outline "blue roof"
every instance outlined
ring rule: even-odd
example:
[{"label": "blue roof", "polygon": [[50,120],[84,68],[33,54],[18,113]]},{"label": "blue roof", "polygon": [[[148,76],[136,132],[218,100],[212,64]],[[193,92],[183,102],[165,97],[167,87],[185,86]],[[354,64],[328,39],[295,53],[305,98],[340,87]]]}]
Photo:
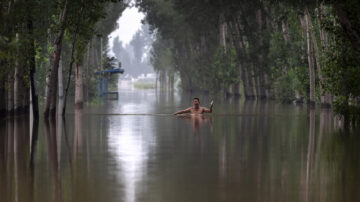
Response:
[{"label": "blue roof", "polygon": [[100,71],[95,72],[95,74],[99,74],[108,73],[112,74],[119,73],[121,74],[124,73],[125,70],[120,68],[114,68],[116,69],[112,69]]}]

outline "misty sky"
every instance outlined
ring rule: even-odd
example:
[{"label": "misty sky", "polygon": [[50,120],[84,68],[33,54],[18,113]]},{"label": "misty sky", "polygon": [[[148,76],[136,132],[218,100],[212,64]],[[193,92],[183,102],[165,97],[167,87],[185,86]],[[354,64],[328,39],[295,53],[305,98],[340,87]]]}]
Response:
[{"label": "misty sky", "polygon": [[109,42],[110,50],[109,55],[114,55],[112,51],[113,41],[114,38],[119,37],[119,38],[123,43],[123,45],[128,44],[131,40],[136,31],[140,29],[141,25],[141,20],[145,17],[143,13],[139,12],[138,8],[134,7],[130,7],[125,9],[121,16],[117,21],[118,25],[118,28],[109,35]]}]

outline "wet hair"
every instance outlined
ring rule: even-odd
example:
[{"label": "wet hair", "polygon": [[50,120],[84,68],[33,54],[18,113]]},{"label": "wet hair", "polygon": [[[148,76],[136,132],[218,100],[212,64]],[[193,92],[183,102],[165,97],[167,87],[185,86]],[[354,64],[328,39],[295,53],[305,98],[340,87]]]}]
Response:
[{"label": "wet hair", "polygon": [[200,102],[199,98],[196,97],[192,99],[195,100],[195,99],[198,100],[199,104]]}]

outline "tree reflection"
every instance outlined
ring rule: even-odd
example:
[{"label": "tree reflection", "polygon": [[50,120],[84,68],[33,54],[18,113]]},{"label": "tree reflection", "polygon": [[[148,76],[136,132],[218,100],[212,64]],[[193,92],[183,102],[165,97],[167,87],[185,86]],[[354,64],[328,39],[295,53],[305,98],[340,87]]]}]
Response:
[{"label": "tree reflection", "polygon": [[83,138],[83,126],[82,122],[83,114],[83,110],[81,109],[76,109],[75,112],[75,119],[74,136],[74,155],[75,159],[77,155],[80,151],[81,153]]},{"label": "tree reflection", "polygon": [[58,152],[58,145],[57,141],[58,141],[57,135],[61,135],[56,133],[56,120],[54,119],[45,119],[45,125],[46,133],[45,131],[47,141],[48,151],[48,155],[49,165],[51,169],[52,176],[54,183],[54,185],[55,201],[62,201],[62,192],[61,177],[61,173],[59,167],[60,161],[59,163]]},{"label": "tree reflection", "polygon": [[0,125],[0,140],[3,144],[0,148],[0,191],[1,201],[23,201],[28,200],[32,198],[31,192],[32,180],[29,174],[30,172],[30,166],[27,165],[30,159],[30,148],[29,121],[28,117],[21,116],[23,117],[12,117],[6,120],[5,124],[1,127]]},{"label": "tree reflection", "polygon": [[35,166],[36,156],[38,137],[38,133],[39,123],[38,119],[33,119],[31,116],[30,125],[30,129],[31,127],[30,134],[30,161],[29,165],[30,169],[30,188],[31,198],[30,196],[31,201],[35,201],[34,197],[35,187]]},{"label": "tree reflection", "polygon": [[312,170],[313,158],[315,143],[315,110],[311,108],[309,110],[309,128],[308,145],[307,150],[306,167],[305,180],[304,184],[305,188],[304,195],[304,201],[310,201],[310,187],[312,183]]}]

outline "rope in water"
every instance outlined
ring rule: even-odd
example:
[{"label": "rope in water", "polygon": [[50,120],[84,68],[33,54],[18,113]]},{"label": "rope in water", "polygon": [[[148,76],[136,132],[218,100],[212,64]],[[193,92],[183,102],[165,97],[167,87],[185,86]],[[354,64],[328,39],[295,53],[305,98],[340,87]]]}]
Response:
[{"label": "rope in water", "polygon": [[[133,113],[86,113],[86,115],[103,116],[175,116],[172,114],[164,114],[146,113],[141,113],[137,114]],[[236,114],[232,113],[230,114],[200,114],[198,115],[207,116],[256,116],[259,114]],[[178,116],[190,116],[193,114],[181,114],[179,115],[175,115]]]}]

